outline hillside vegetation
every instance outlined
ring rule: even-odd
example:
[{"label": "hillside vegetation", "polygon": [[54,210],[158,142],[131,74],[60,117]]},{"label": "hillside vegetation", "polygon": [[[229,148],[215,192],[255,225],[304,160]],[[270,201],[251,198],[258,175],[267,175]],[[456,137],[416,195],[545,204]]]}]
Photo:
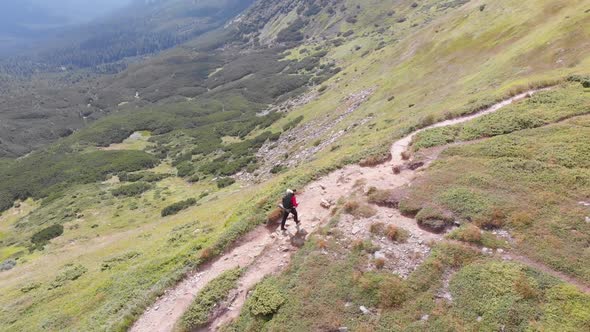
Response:
[{"label": "hillside vegetation", "polygon": [[[332,170],[361,161],[381,160],[394,140],[437,121],[468,114],[530,87],[553,86],[550,90],[467,124],[422,132],[412,144],[418,155],[449,142],[479,141],[450,147],[409,188],[400,206],[415,214],[427,207],[482,230],[494,241],[588,284],[588,207],[577,203],[590,200],[588,164],[589,93],[582,83],[566,77],[590,74],[590,8],[584,1],[446,0],[403,1],[319,0],[292,1],[256,0],[239,18],[201,36],[187,35],[184,44],[104,76],[82,70],[45,74],[29,80],[9,78],[2,104],[7,120],[0,123],[0,176],[0,290],[0,331],[120,331],[128,329],[149,304],[187,273],[218,256],[238,238],[265,221],[286,187],[299,188]],[[407,278],[374,267],[370,243],[351,244],[338,233],[337,218],[321,234],[313,234],[285,271],[256,285],[237,321],[225,327],[227,331],[260,330],[331,330],[346,326],[352,331],[433,330],[586,330],[589,326],[588,295],[560,280],[521,264],[484,255],[470,236],[454,235],[458,242],[431,244],[432,252]],[[202,293],[182,323],[184,328],[203,325],[213,304],[230,292],[239,271],[217,282],[224,288]],[[514,241],[506,245],[493,232],[506,231]],[[451,304],[437,297],[441,288],[453,296]],[[372,314],[358,312],[364,305]]]}]

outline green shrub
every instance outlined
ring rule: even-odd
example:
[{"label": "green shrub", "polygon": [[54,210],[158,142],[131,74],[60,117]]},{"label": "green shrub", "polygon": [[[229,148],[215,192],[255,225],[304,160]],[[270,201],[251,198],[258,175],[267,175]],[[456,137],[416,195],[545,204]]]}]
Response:
[{"label": "green shrub", "polygon": [[40,283],[30,283],[20,288],[20,291],[23,293],[28,293],[42,286],[41,285]]},{"label": "green shrub", "polygon": [[237,281],[242,273],[242,269],[236,268],[225,272],[208,283],[198,294],[188,309],[183,315],[181,319],[181,326],[184,331],[193,331],[206,326],[209,321],[210,315],[215,307],[228,296],[229,292],[237,286]]},{"label": "green shrub", "polygon": [[67,283],[67,282],[76,280],[88,271],[85,267],[79,264],[73,265],[75,264],[70,264],[65,266],[55,279],[55,280],[50,283],[48,288],[49,290],[61,287]]},{"label": "green shrub", "polygon": [[407,242],[410,236],[410,232],[405,229],[404,228],[393,225],[389,225],[385,231],[385,235],[392,241],[403,243]]},{"label": "green shrub", "polygon": [[193,198],[189,199],[174,203],[164,208],[161,212],[161,216],[163,217],[176,214],[182,210],[186,209],[196,204],[197,200]]},{"label": "green shrub", "polygon": [[352,199],[343,204],[343,208],[344,212],[357,218],[369,218],[377,214],[377,210],[371,206],[360,202],[354,199]]},{"label": "green shrub", "polygon": [[200,181],[201,179],[199,175],[198,174],[194,174],[187,180],[191,183],[195,183]]},{"label": "green shrub", "polygon": [[272,167],[270,171],[271,174],[276,174],[280,173],[286,169],[287,168],[283,165],[280,165],[280,164]]},{"label": "green shrub", "polygon": [[225,177],[218,180],[217,181],[217,186],[219,189],[227,187],[235,183],[236,182],[233,178],[229,177]]},{"label": "green shrub", "polygon": [[278,311],[285,301],[285,297],[276,283],[277,282],[275,278],[268,278],[256,287],[252,294],[248,300],[248,308],[251,314],[255,316],[269,316]]},{"label": "green shrub", "polygon": [[449,238],[461,241],[473,243],[477,244],[481,244],[482,238],[481,230],[476,226],[472,224],[466,224],[456,229],[448,235]]},{"label": "green shrub", "polygon": [[304,27],[307,22],[299,18],[298,18],[290,25],[277,33],[276,42],[281,43],[288,43],[297,42],[303,40],[304,36],[299,30]]},{"label": "green shrub", "polygon": [[170,176],[169,174],[163,174],[151,172],[145,172],[131,173],[123,172],[118,174],[118,175],[120,181],[131,182],[145,181],[146,182],[157,182],[162,180]]},{"label": "green shrub", "polygon": [[303,116],[299,116],[295,118],[287,123],[287,124],[283,126],[283,130],[286,131],[296,127],[304,118]]},{"label": "green shrub", "polygon": [[410,198],[404,198],[399,201],[398,207],[402,215],[410,217],[415,217],[420,210],[422,209],[422,204]]},{"label": "green shrub", "polygon": [[111,190],[112,194],[115,196],[125,196],[127,197],[138,196],[147,191],[153,186],[145,182],[136,182],[127,185],[123,185],[118,188]]},{"label": "green shrub", "polygon": [[410,289],[405,284],[402,279],[397,276],[384,272],[367,272],[362,274],[355,284],[356,290],[360,297],[363,298],[363,302],[372,305],[377,305],[382,308],[392,308],[401,305],[408,297],[410,293]]},{"label": "green shrub", "polygon": [[426,228],[436,232],[441,232],[445,230],[454,220],[452,214],[437,207],[430,206],[426,206],[420,210],[416,216],[416,221],[417,219],[419,225]]},{"label": "green shrub", "polygon": [[104,260],[102,264],[101,265],[101,271],[109,270],[115,266],[118,265],[135,258],[141,255],[141,253],[135,251],[131,251],[123,254],[118,255],[114,257]]},{"label": "green shrub", "polygon": [[180,177],[186,177],[192,175],[194,172],[194,166],[192,162],[188,161],[183,161],[185,162],[182,162],[176,166],[177,170],[177,175]]},{"label": "green shrub", "polygon": [[64,228],[62,225],[57,224],[45,228],[35,233],[31,238],[31,242],[37,246],[42,246],[49,242],[52,239],[60,236],[63,234]]}]

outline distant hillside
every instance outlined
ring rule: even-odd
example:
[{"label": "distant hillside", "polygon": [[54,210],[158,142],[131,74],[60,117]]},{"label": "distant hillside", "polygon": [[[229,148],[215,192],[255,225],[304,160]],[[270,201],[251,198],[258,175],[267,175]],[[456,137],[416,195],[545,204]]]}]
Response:
[{"label": "distant hillside", "polygon": [[[6,9],[0,8],[4,15],[17,14],[4,22],[4,30],[0,24],[0,37],[2,30],[12,31],[5,36],[15,38],[34,38],[37,42],[34,49],[30,48],[25,54],[28,61],[22,59],[0,62],[0,70],[13,75],[27,75],[40,70],[47,71],[63,66],[83,68],[116,62],[123,59],[158,52],[175,46],[203,33],[221,26],[230,18],[236,15],[249,6],[253,0],[192,1],[184,0],[135,1],[126,7],[118,4],[119,9],[106,16],[96,15],[108,13],[108,8],[117,8],[114,4],[97,6],[93,16],[77,4],[81,4],[83,0],[73,1],[69,7],[64,3],[60,6],[44,4],[39,0],[39,4],[5,4]],[[63,28],[73,23],[82,24],[72,28]]]},{"label": "distant hillside", "polygon": [[58,29],[77,24],[87,23],[104,15],[115,9],[128,5],[133,0],[106,0],[100,1],[78,0],[60,0],[56,1],[44,0],[5,0],[0,3],[0,56],[19,53],[38,45],[34,45],[31,43],[40,41],[54,34]]}]

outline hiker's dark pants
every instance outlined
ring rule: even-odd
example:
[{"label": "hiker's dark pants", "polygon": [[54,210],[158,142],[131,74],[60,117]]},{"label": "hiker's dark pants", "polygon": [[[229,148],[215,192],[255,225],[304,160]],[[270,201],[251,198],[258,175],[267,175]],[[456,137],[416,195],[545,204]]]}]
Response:
[{"label": "hiker's dark pants", "polygon": [[289,215],[289,213],[293,214],[295,222],[298,223],[299,223],[297,210],[294,208],[290,208],[292,209],[283,209],[283,215],[281,225],[281,229],[284,229],[286,221]]}]

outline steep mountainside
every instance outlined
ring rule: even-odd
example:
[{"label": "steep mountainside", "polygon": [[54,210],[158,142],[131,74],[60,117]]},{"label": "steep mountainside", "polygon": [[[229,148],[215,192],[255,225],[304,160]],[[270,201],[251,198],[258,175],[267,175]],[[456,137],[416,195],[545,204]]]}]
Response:
[{"label": "steep mountainside", "polygon": [[[258,0],[225,24],[233,11],[200,10],[190,14],[219,18],[207,34],[187,33],[179,46],[130,64],[107,76],[80,70],[34,75],[31,80],[6,79],[9,98],[1,99],[8,119],[0,122],[2,154],[22,158],[0,160],[0,233],[0,331],[117,331],[194,330],[212,325],[226,331],[257,331],[536,330],[584,331],[590,324],[588,285],[589,201],[588,115],[590,111],[590,8],[586,1],[378,0]],[[141,31],[185,31],[200,31],[199,20],[176,18],[192,1],[169,2]],[[276,232],[277,203],[286,188],[300,188],[302,228],[307,232]],[[438,129],[430,125],[490,108],[496,112]],[[230,2],[217,2],[213,8],[230,6]],[[107,46],[128,45],[122,39]]]}]

